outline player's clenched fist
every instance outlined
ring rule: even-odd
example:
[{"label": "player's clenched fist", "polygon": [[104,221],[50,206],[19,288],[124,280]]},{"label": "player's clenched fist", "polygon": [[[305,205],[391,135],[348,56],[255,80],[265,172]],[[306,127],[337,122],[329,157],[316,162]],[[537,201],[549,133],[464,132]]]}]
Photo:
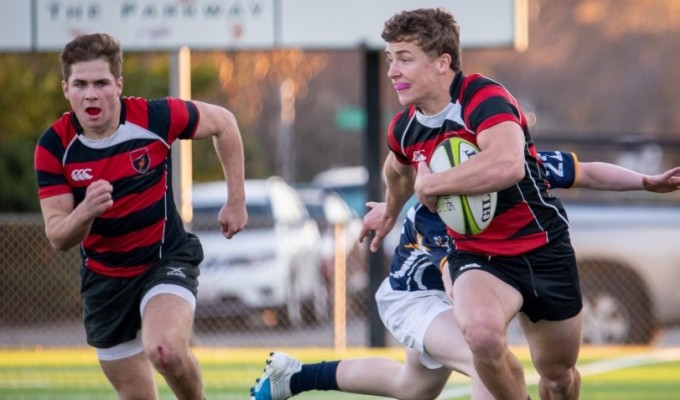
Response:
[{"label": "player's clenched fist", "polygon": [[94,182],[87,188],[85,197],[83,201],[85,209],[92,217],[98,217],[112,207],[113,203],[112,193],[113,191],[113,186],[108,181],[102,180],[98,180]]}]

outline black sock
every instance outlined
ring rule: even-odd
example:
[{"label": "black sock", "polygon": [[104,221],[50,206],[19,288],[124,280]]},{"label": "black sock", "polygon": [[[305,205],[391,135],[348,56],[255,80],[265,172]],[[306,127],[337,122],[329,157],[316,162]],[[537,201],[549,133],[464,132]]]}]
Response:
[{"label": "black sock", "polygon": [[323,361],[323,362],[312,364],[303,364],[300,371],[291,376],[290,388],[293,395],[310,390],[338,390],[336,375],[337,368],[340,361]]}]

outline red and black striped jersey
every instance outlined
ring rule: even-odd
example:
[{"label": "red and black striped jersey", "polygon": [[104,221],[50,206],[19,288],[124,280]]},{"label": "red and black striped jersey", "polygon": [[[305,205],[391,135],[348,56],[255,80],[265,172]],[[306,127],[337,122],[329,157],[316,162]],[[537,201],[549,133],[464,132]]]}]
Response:
[{"label": "red and black striped jersey", "polygon": [[450,89],[452,101],[437,115],[425,116],[413,106],[408,107],[393,118],[388,130],[388,146],[402,164],[412,164],[415,169],[420,161],[428,162],[436,146],[445,139],[457,136],[476,144],[479,133],[501,122],[509,121],[517,123],[523,129],[525,142],[525,176],[520,182],[499,192],[496,213],[490,226],[479,235],[463,236],[449,229],[449,233],[455,240],[457,250],[468,251],[489,255],[518,255],[542,246],[568,229],[566,215],[560,200],[550,192],[543,165],[537,153],[524,116],[518,103],[510,93],[500,84],[479,74],[466,76],[459,72],[455,77]]},{"label": "red and black striped jersey", "polygon": [[94,140],[86,137],[74,113],[68,111],[41,136],[36,147],[34,161],[37,174],[38,192],[41,199],[72,192],[76,206],[84,199],[87,187],[96,180],[106,180],[113,185],[113,206],[102,215],[94,219],[90,232],[80,245],[83,266],[103,275],[117,277],[131,277],[141,274],[168,252],[173,250],[186,240],[187,235],[174,203],[171,184],[171,145],[177,139],[192,139],[196,131],[199,119],[199,111],[194,103],[173,98],[151,100],[124,96],[121,100],[120,125],[114,135],[102,140]]}]

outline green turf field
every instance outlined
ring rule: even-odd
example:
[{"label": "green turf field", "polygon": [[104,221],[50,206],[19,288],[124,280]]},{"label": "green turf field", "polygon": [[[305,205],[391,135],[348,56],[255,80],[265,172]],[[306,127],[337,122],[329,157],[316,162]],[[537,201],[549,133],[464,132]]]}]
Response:
[{"label": "green turf field", "polygon": [[[100,370],[93,350],[86,348],[70,349],[0,349],[0,399],[25,400],[71,400],[116,399]],[[585,347],[581,353],[579,366],[583,379],[581,399],[588,400],[612,399],[621,400],[680,400],[680,348],[610,347]],[[195,352],[202,365],[207,395],[210,400],[227,399],[248,399],[249,388],[262,371],[269,349],[246,349],[196,348]],[[345,357],[382,356],[403,360],[403,350],[396,348],[377,350],[349,349],[343,354],[336,353],[331,349],[281,349],[307,362]],[[440,399],[469,399],[469,380],[456,374],[452,379]],[[519,347],[513,349],[526,365],[526,375],[532,397],[536,400],[536,376],[529,364],[527,349]],[[341,394],[333,392],[312,392],[295,397],[301,399],[369,399],[370,397]],[[173,399],[172,395],[164,384],[160,384],[161,399]]]}]

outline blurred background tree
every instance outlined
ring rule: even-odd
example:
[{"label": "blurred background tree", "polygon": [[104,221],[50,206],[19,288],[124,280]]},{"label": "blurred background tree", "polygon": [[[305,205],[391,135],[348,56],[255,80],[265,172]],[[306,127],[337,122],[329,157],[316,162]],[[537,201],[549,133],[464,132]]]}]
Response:
[{"label": "blurred background tree", "polygon": [[[246,156],[246,170],[249,178],[262,178],[275,174],[281,174],[280,165],[282,142],[281,116],[285,108],[282,102],[281,90],[284,86],[289,89],[288,100],[308,96],[308,81],[326,66],[327,55],[318,53],[308,53],[294,49],[262,52],[230,52],[198,53],[192,56],[192,97],[224,105],[237,116],[243,137]],[[209,141],[193,142],[194,166],[196,180],[221,179],[223,175],[218,161],[214,155],[213,145]],[[202,87],[195,85],[196,79],[202,76],[208,81],[211,76],[213,81]]]},{"label": "blurred background tree", "polygon": [[0,210],[9,211],[35,211],[39,205],[35,192],[35,175],[33,171],[33,153],[39,129],[46,127],[64,111],[65,100],[62,94],[60,73],[58,67],[58,60],[54,55],[44,54],[11,54],[0,56],[0,86],[2,90],[0,98]]}]

